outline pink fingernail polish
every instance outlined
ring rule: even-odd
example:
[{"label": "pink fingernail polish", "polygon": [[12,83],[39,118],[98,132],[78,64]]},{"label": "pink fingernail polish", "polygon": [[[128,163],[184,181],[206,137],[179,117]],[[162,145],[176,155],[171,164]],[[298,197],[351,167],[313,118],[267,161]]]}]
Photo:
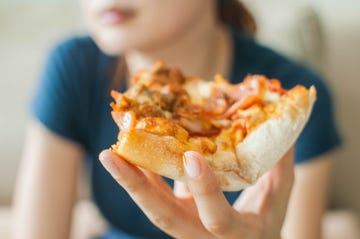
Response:
[{"label": "pink fingernail polish", "polygon": [[199,177],[200,173],[200,166],[198,156],[196,152],[188,151],[184,153],[183,162],[184,167],[187,175],[192,178],[196,178]]}]

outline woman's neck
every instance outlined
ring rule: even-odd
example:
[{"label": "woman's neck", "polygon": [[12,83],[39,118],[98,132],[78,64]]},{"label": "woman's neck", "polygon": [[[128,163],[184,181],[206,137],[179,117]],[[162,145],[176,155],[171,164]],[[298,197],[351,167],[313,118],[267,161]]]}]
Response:
[{"label": "woman's neck", "polygon": [[232,54],[232,44],[230,34],[226,28],[214,22],[214,23],[206,26],[200,25],[202,23],[197,24],[190,29],[184,34],[167,44],[162,44],[161,46],[154,49],[132,51],[125,54],[130,77],[133,75],[140,69],[148,69],[157,61],[163,61],[167,66],[178,67],[187,75],[198,76],[208,80],[212,80],[214,75],[219,73],[227,77],[229,76]]}]

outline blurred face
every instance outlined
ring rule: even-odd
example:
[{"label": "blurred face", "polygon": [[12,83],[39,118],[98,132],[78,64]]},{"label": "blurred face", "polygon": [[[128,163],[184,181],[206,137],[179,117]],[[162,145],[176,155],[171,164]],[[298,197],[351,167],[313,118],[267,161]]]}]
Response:
[{"label": "blurred face", "polygon": [[209,9],[210,4],[214,4],[212,0],[82,0],[82,6],[86,22],[89,30],[95,40],[102,50],[109,54],[117,55],[133,49],[142,50],[147,50],[155,48],[174,40],[184,34],[197,22],[206,14],[205,9]]}]

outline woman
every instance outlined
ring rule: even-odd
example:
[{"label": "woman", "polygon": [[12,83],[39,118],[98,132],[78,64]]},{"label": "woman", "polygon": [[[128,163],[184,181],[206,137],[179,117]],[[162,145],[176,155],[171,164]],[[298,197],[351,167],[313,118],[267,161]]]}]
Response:
[{"label": "woman", "polygon": [[[32,108],[33,118],[29,123],[23,160],[15,197],[15,237],[20,238],[65,238],[69,236],[71,214],[76,190],[76,180],[80,164],[84,160],[91,165],[91,184],[94,201],[111,227],[105,238],[280,238],[281,228],[284,238],[321,238],[321,218],[326,205],[327,183],[333,150],[340,142],[334,123],[330,95],[323,81],[307,69],[256,43],[251,36],[255,33],[254,21],[242,4],[234,0],[188,0],[106,1],[84,0],[82,4],[90,36],[70,39],[56,47],[50,55]],[[158,176],[132,166],[105,149],[100,155],[100,162],[97,158],[100,152],[115,142],[118,131],[110,116],[109,101],[109,89],[125,90],[130,76],[140,69],[151,67],[156,60],[163,60],[167,65],[180,67],[187,75],[198,75],[211,80],[214,74],[220,73],[235,82],[240,82],[247,73],[257,73],[280,79],[286,88],[296,84],[315,85],[318,91],[318,99],[311,119],[295,147],[267,174],[254,186],[241,193],[227,193],[223,196],[213,175],[201,155],[191,152],[185,153],[186,185],[176,184],[174,191]],[[297,163],[295,171],[296,181],[293,186],[294,171],[293,160]]]}]

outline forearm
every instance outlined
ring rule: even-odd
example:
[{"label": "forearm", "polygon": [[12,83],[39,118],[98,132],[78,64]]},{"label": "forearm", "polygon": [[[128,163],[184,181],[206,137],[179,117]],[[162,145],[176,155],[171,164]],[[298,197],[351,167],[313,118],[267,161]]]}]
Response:
[{"label": "forearm", "polygon": [[78,172],[78,167],[83,154],[81,148],[74,144],[66,140],[55,135],[35,122],[32,122],[29,128],[28,136],[26,140],[22,163],[19,172],[14,197],[12,234],[15,239],[25,238],[29,239],[48,238],[69,238],[72,213],[72,208],[76,193],[76,184]]},{"label": "forearm", "polygon": [[[50,197],[46,197],[36,192],[31,192],[31,194],[38,194],[37,196],[31,197],[27,197],[28,193],[23,193],[17,194],[17,199],[15,200],[13,213],[14,213],[12,228],[13,238],[18,239],[26,238],[30,239],[45,238],[69,238],[71,219],[71,207],[67,208],[67,210],[59,210],[57,209],[59,202]],[[70,202],[62,202],[68,204]]]},{"label": "forearm", "polygon": [[295,182],[290,201],[282,233],[283,239],[317,239],[322,238],[322,218],[327,205],[328,183],[331,170],[331,155],[326,155],[304,164],[297,166],[295,173]]}]

